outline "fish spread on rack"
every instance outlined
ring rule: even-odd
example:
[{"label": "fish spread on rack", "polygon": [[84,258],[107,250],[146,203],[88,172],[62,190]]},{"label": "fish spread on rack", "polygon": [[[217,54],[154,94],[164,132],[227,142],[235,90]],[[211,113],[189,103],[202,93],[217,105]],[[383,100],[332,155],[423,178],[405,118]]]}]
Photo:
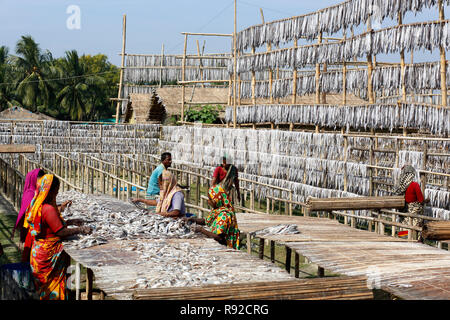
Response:
[{"label": "fish spread on rack", "polygon": [[71,248],[75,248],[82,249],[106,243],[110,240],[138,239],[190,238],[199,237],[190,228],[191,222],[187,223],[180,219],[169,218],[150,213],[145,209],[140,208],[130,203],[125,202],[106,195],[97,196],[85,194],[72,190],[58,193],[57,200],[59,204],[67,200],[73,200],[72,205],[65,209],[62,214],[64,219],[80,219],[84,220],[86,225],[92,228],[93,232],[89,235],[79,235],[72,237],[66,241],[65,245]]},{"label": "fish spread on rack", "polygon": [[258,231],[254,232],[254,234],[258,236],[262,236],[288,234],[299,234],[300,232],[298,229],[297,225],[293,224],[279,224],[279,225],[268,227]]}]

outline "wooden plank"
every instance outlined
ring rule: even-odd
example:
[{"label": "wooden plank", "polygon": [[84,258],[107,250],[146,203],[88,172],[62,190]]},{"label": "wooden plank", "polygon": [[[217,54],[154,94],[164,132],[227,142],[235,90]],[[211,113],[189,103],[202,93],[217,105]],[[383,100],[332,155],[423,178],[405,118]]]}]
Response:
[{"label": "wooden plank", "polygon": [[36,146],[34,145],[20,144],[4,144],[0,145],[0,153],[35,153],[36,151]]},{"label": "wooden plank", "polygon": [[226,300],[230,299],[247,300],[259,299],[296,300],[315,299],[319,300],[350,299],[373,299],[373,292],[366,287],[366,277],[335,277],[326,279],[313,279],[289,281],[283,281],[256,283],[248,283],[244,286],[239,284],[221,285],[212,285],[197,287],[165,289],[159,289],[137,290],[133,293],[133,298],[137,300],[151,300],[156,299],[171,300],[186,299],[186,296],[193,300]]},{"label": "wooden plank", "polygon": [[[84,249],[64,249],[72,258],[87,268],[91,268],[95,276],[95,286],[104,292],[109,297],[115,299],[131,299],[132,292],[140,287],[136,283],[136,278],[146,278],[151,284],[153,279],[160,279],[162,275],[160,264],[150,260],[140,261],[138,252],[127,250],[131,246],[139,244],[143,245],[160,241],[160,239],[137,239],[133,240],[112,241],[106,244]],[[201,237],[193,239],[164,239],[165,245],[183,246],[187,245],[192,246],[193,250],[197,250],[202,257],[208,257],[212,260],[217,261],[217,266],[208,271],[217,273],[216,278],[224,285],[238,282],[242,286],[250,282],[263,282],[292,280],[296,279],[269,261],[260,260],[257,256],[248,254],[238,250],[234,250],[218,244],[215,240]],[[204,266],[196,265],[188,272],[194,275],[205,272]],[[170,266],[180,270],[186,265],[181,258],[179,264]],[[174,284],[168,283],[167,288],[180,289]],[[223,272],[224,267],[228,272]],[[178,275],[174,274],[174,278]]]},{"label": "wooden plank", "polygon": [[393,196],[387,197],[358,197],[336,198],[309,198],[306,203],[311,211],[330,210],[350,210],[373,209],[398,208],[399,209],[404,207],[405,203],[404,197],[400,196]]}]

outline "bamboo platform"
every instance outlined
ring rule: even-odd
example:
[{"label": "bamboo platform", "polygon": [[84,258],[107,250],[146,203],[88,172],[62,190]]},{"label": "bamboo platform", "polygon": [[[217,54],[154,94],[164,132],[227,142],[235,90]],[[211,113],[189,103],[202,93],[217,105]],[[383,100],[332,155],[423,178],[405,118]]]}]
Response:
[{"label": "bamboo platform", "polygon": [[274,216],[241,213],[237,216],[240,232],[251,233],[259,229],[284,223],[297,224],[300,234],[264,236],[259,237],[278,242],[305,257],[313,263],[326,270],[346,276],[366,276],[369,282],[375,287],[391,293],[403,299],[414,300],[419,299],[442,300],[450,299],[450,252],[419,243],[378,234],[345,226],[334,220],[321,218]]},{"label": "bamboo platform", "polygon": [[211,285],[199,287],[179,288],[169,288],[138,290],[133,294],[133,298],[137,300],[183,300],[187,298],[190,300],[292,300],[348,300],[373,299],[373,292],[367,286],[367,279],[364,277],[347,277],[339,277],[308,279],[285,281],[263,282],[248,283],[244,286],[241,284],[219,285]]},{"label": "bamboo platform", "polygon": [[[150,261],[139,263],[139,256],[136,252],[125,250],[131,242],[150,242],[153,240],[129,240],[115,241],[102,245],[78,250],[64,249],[72,258],[83,266],[92,270],[95,278],[95,285],[105,293],[108,298],[123,300],[130,300],[137,287],[136,278],[156,279],[160,277],[155,264]],[[296,278],[268,261],[263,261],[242,251],[237,251],[218,244],[215,240],[204,238],[196,239],[167,239],[167,244],[188,243],[200,251],[202,255],[216,259],[222,270],[226,270],[228,274],[224,281],[231,283],[228,277],[231,273],[232,282],[243,286],[247,283],[281,281],[291,281]],[[179,290],[175,285],[168,285],[167,288]],[[183,265],[181,261],[178,269],[182,270]],[[195,276],[196,270],[189,271]]]}]

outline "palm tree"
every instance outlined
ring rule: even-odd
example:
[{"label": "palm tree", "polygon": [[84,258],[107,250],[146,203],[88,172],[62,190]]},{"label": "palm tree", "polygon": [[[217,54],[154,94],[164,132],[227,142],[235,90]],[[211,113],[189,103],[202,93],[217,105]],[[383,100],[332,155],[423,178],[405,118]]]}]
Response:
[{"label": "palm tree", "polygon": [[46,76],[49,71],[49,65],[53,59],[51,54],[48,50],[42,54],[42,52],[38,45],[31,36],[22,36],[16,46],[16,51],[15,64],[17,75],[17,94],[22,100],[23,106],[31,108],[31,111],[35,112],[38,110],[38,106],[48,106],[51,99],[52,91],[50,85],[46,80]]},{"label": "palm tree", "polygon": [[68,115],[71,120],[86,120],[88,117],[88,113],[92,107],[91,104],[91,98],[95,97],[97,85],[103,82],[103,79],[97,76],[88,74],[86,64],[80,59],[76,50],[66,51],[64,58],[58,61],[58,66],[59,72],[62,78],[66,78],[62,82],[62,88],[56,96],[57,101]]},{"label": "palm tree", "polygon": [[13,88],[12,68],[9,59],[9,50],[6,46],[1,46],[0,49],[0,111],[8,107],[12,107],[14,105],[21,105],[16,99]]}]

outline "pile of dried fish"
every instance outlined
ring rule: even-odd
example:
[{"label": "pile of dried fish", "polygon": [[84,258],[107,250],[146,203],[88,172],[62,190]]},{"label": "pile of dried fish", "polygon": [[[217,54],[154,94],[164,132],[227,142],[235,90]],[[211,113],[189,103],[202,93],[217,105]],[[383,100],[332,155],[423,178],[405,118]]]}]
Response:
[{"label": "pile of dried fish", "polygon": [[[309,39],[317,38],[320,33],[327,33],[332,34],[340,30],[358,26],[362,23],[366,23],[369,19],[381,23],[389,16],[392,20],[399,14],[403,16],[408,12],[418,13],[424,9],[437,5],[437,0],[348,0],[335,5],[308,14],[272,21],[249,27],[238,33],[237,32],[236,43],[237,49],[240,51],[253,47],[257,48],[265,44],[280,45],[301,37],[306,37]],[[448,5],[449,1],[444,0],[444,4]]]},{"label": "pile of dried fish", "polygon": [[447,20],[441,22],[426,22],[419,24],[395,26],[375,31],[369,32],[347,39],[337,42],[332,42],[281,49],[265,52],[240,56],[237,61],[237,73],[256,71],[262,71],[268,69],[287,68],[291,69],[298,68],[317,63],[337,63],[355,58],[366,57],[367,55],[390,54],[404,50],[409,52],[413,51],[430,50],[439,49],[441,46],[447,50],[450,44],[449,30],[450,26],[449,21]]},{"label": "pile of dried fish", "polygon": [[193,238],[198,236],[193,232],[191,232],[189,225],[179,219],[167,218],[154,214],[150,214],[145,210],[139,209],[132,204],[121,201],[108,196],[97,196],[85,194],[72,190],[59,193],[57,199],[58,203],[68,200],[72,200],[73,204],[63,212],[64,219],[83,219],[93,230],[92,234],[88,235],[79,235],[68,241],[66,245],[71,248],[76,248],[81,249],[105,243],[111,240],[138,239]]},{"label": "pile of dried fish", "polygon": [[[281,123],[300,123],[332,128],[352,128],[357,130],[380,129],[387,129],[391,131],[402,127],[425,130],[437,135],[447,135],[450,131],[450,124],[447,120],[450,115],[450,110],[446,108],[442,108],[426,105],[410,103],[404,103],[400,105],[395,104],[389,105],[379,104],[343,106],[337,105],[260,105],[240,106],[237,110],[236,119],[237,123],[257,123],[272,122],[276,124]],[[233,122],[233,107],[227,107],[225,113],[225,122]]]},{"label": "pile of dried fish", "polygon": [[293,234],[299,234],[300,232],[295,224],[278,224],[280,225],[265,228],[261,230],[255,232],[255,235],[258,236],[280,235]]},{"label": "pile of dried fish", "polygon": [[97,124],[81,124],[71,123],[67,121],[46,120],[40,123],[14,122],[14,124],[6,122],[0,123],[0,144],[31,144],[36,145],[36,152],[86,152],[147,153],[156,153],[157,145],[161,126],[157,124],[143,124],[131,125],[115,124],[106,126]]},{"label": "pile of dried fish", "polygon": [[141,277],[136,279],[136,284],[134,288],[142,289],[147,288],[172,287],[197,286],[201,285],[212,284],[228,283],[233,281],[233,275],[224,266],[224,262],[210,253],[204,252],[189,243],[169,243],[163,240],[158,240],[149,242],[127,242],[123,249],[140,253],[139,259],[134,263],[139,264],[144,262],[151,263],[153,272],[151,277]]}]

